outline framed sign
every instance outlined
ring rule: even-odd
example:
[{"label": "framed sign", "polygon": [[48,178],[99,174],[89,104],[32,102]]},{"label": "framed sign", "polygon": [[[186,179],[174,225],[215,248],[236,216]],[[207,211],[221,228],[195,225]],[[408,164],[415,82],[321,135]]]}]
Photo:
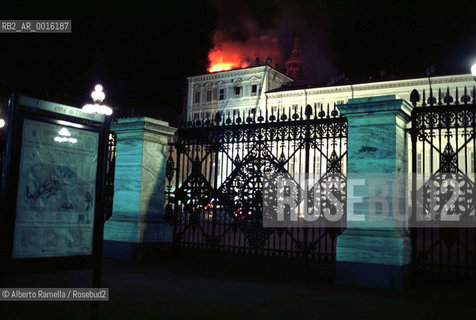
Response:
[{"label": "framed sign", "polygon": [[101,258],[102,237],[104,212],[104,182],[109,122],[103,115],[82,113],[81,109],[50,102],[12,94],[9,104],[9,115],[6,154],[3,173],[2,214],[6,221],[8,238],[7,245],[7,257],[14,265],[29,264],[36,262],[46,263],[56,261],[73,267],[92,266],[93,261]]},{"label": "framed sign", "polygon": [[92,255],[94,224],[94,215],[98,158],[99,133],[86,131],[71,127],[33,120],[25,119],[23,124],[17,195],[16,214],[14,231],[13,258],[51,257],[83,255]]}]

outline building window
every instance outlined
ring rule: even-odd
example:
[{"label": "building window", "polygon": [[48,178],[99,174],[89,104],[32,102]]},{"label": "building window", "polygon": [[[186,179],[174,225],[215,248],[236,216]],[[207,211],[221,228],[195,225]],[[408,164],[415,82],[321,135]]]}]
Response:
[{"label": "building window", "polygon": [[224,89],[220,89],[219,92],[219,100],[224,100],[225,98],[225,91]]},{"label": "building window", "polygon": [[210,90],[208,90],[207,93],[206,101],[208,102],[212,100],[212,91]]},{"label": "building window", "polygon": [[200,103],[200,91],[196,91],[195,94],[194,103]]},{"label": "building window", "polygon": [[234,89],[235,97],[240,97],[241,95],[241,87],[235,87]]},{"label": "building window", "polygon": [[255,84],[251,86],[251,94],[252,96],[256,96],[257,94],[257,87],[259,87]]}]

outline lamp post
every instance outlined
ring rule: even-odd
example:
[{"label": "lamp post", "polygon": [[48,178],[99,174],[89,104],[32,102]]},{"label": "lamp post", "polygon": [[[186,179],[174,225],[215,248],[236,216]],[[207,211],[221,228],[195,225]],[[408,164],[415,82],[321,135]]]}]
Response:
[{"label": "lamp post", "polygon": [[108,116],[112,115],[112,110],[113,109],[108,106],[100,104],[104,101],[105,97],[105,93],[104,93],[102,85],[98,84],[95,87],[93,92],[91,92],[91,97],[94,103],[95,104],[87,104],[82,107],[82,110],[87,113],[96,113],[103,114]]}]

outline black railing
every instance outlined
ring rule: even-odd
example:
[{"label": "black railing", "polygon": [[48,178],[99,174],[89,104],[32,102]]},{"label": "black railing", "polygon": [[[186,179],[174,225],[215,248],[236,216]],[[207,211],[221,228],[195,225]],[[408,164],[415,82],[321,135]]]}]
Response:
[{"label": "black railing", "polygon": [[110,132],[107,155],[105,185],[105,210],[104,212],[105,216],[105,220],[108,220],[112,215],[113,206],[114,188],[114,183],[115,165],[117,146],[117,138],[115,132]]},{"label": "black railing", "polygon": [[[476,116],[476,92],[475,87],[471,88],[439,90],[435,96],[431,89],[428,97],[423,90],[422,97],[415,89],[411,94],[411,101],[415,107],[412,114],[411,142],[412,168],[413,177],[412,186],[412,199],[413,217],[416,217],[417,206],[423,210],[423,215],[428,216],[433,212],[439,212],[446,203],[443,192],[439,193],[437,201],[432,203],[425,195],[427,190],[440,190],[442,180],[450,175],[457,180],[464,197],[459,197],[454,206],[449,207],[449,212],[456,210],[469,222],[468,226],[474,225],[475,213],[474,175],[475,171],[474,159],[476,146],[475,138]],[[446,228],[415,227],[411,230],[413,241],[413,266],[416,274],[437,274],[471,276],[476,276],[476,234],[475,229],[470,227]],[[417,194],[423,194],[422,198],[417,198]]]},{"label": "black railing", "polygon": [[[336,238],[343,228],[264,228],[262,224],[263,175],[267,172],[281,172],[293,177],[298,185],[303,186],[305,175],[319,176],[322,180],[331,174],[345,183],[346,178],[347,120],[340,116],[336,107],[319,108],[308,106],[304,108],[295,108],[284,111],[261,113],[243,112],[217,113],[213,119],[203,119],[191,122],[179,129],[170,146],[167,164],[167,196],[166,215],[173,226],[173,240],[175,245],[180,247],[249,254],[294,257],[331,262],[335,260]],[[340,196],[345,198],[345,190]]]}]

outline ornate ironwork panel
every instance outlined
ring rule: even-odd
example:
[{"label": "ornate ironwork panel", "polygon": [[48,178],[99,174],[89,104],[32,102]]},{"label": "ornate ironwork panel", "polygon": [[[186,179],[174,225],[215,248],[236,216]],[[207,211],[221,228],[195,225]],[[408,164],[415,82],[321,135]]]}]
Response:
[{"label": "ornate ironwork panel", "polygon": [[[461,193],[454,205],[448,208],[448,213],[452,214],[456,209],[461,218],[473,225],[475,217],[474,199],[474,175],[475,171],[474,158],[476,144],[475,140],[476,114],[476,91],[474,87],[470,90],[447,89],[445,93],[440,89],[436,97],[431,90],[428,99],[424,91],[420,102],[420,94],[415,89],[410,96],[415,107],[412,114],[411,143],[412,167],[413,178],[412,185],[412,205],[414,218],[418,205],[424,216],[429,215],[433,212],[439,212],[448,201],[450,194],[450,188],[445,193],[441,187],[444,179],[451,177],[457,180]],[[453,275],[474,276],[476,272],[476,233],[474,228],[444,228],[416,227],[412,229],[413,251],[413,263],[417,274],[423,274],[433,273]],[[432,201],[430,196],[431,192],[436,193]]]},{"label": "ornate ironwork panel", "polygon": [[303,187],[306,173],[324,178],[331,173],[345,181],[346,168],[347,120],[339,115],[337,109],[327,107],[327,112],[308,106],[304,110],[295,108],[275,113],[217,113],[213,119],[203,119],[187,124],[178,130],[173,142],[169,146],[169,154],[167,162],[167,195],[166,216],[174,228],[174,244],[181,247],[207,249],[237,253],[297,257],[334,262],[336,238],[343,229],[335,228],[264,228],[262,224],[262,203],[265,173],[275,171],[289,174]]},{"label": "ornate ironwork panel", "polygon": [[105,221],[109,219],[112,215],[113,204],[114,188],[115,161],[116,157],[117,143],[117,138],[115,132],[110,132],[108,144],[107,160],[106,165],[105,190]]}]

